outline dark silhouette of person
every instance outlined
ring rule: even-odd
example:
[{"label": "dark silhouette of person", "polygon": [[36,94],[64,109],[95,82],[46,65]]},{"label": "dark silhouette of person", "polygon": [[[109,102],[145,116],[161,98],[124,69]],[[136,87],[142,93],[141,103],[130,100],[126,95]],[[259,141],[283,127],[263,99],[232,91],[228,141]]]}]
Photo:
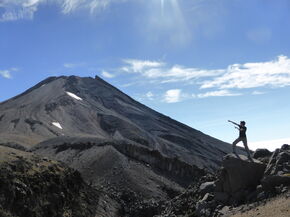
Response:
[{"label": "dark silhouette of person", "polygon": [[244,121],[240,121],[240,124],[238,124],[230,120],[227,120],[237,126],[239,127],[234,127],[239,130],[239,137],[232,143],[233,145],[233,153],[237,154],[236,151],[236,147],[237,143],[241,142],[242,141],[246,151],[248,155],[248,157],[251,161],[252,160],[250,152],[248,147],[246,134],[247,128],[245,125],[246,125],[246,122]]}]

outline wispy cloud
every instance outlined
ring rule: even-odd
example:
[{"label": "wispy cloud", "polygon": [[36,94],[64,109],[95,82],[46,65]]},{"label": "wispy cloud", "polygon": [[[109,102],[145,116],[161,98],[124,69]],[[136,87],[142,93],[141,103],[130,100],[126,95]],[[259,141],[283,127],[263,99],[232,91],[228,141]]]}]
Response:
[{"label": "wispy cloud", "polygon": [[17,0],[4,0],[0,1],[0,9],[2,9],[0,13],[0,21],[13,21],[21,19],[32,19],[34,14],[37,10],[38,6],[40,2],[44,2],[44,0],[25,0],[21,1]]},{"label": "wispy cloud", "polygon": [[219,75],[225,71],[223,70],[206,70],[195,68],[187,68],[183,66],[179,65],[168,66],[166,63],[159,61],[138,60],[134,59],[123,60],[126,65],[120,68],[123,72],[132,73],[138,73],[145,77],[149,79],[153,79],[157,80],[161,83],[166,83],[186,81],[203,77],[210,77]]},{"label": "wispy cloud", "polygon": [[107,8],[111,3],[116,2],[122,2],[126,0],[20,0],[0,0],[0,11],[3,11],[2,13],[0,12],[0,21],[4,22],[7,21],[13,21],[21,19],[33,19],[34,15],[38,9],[41,4],[46,4],[50,3],[59,5],[63,14],[68,14],[73,12],[77,10],[88,10],[91,14],[103,9]]},{"label": "wispy cloud", "polygon": [[101,74],[103,77],[108,78],[114,78],[115,76],[115,75],[110,73],[106,71],[102,71]]},{"label": "wispy cloud", "polygon": [[272,61],[240,64],[235,64],[231,65],[227,68],[222,76],[217,77],[212,80],[207,80],[202,83],[201,88],[217,88],[221,89],[238,88],[238,89],[249,88],[263,87],[267,86],[274,87],[284,87],[290,85],[290,59],[286,56],[279,56],[278,58]]},{"label": "wispy cloud", "polygon": [[[287,86],[290,86],[290,58],[283,55],[281,55],[273,60],[264,62],[251,62],[240,64],[233,64],[229,65],[225,68],[217,69],[206,69],[190,67],[186,67],[181,65],[171,65],[163,61],[153,60],[145,60],[129,59],[123,60],[123,64],[118,69],[123,73],[135,75],[134,79],[150,85],[158,83],[160,88],[166,88],[174,83],[179,86],[175,89],[170,90],[165,93],[162,98],[164,102],[179,102],[184,99],[233,96],[239,96],[247,93],[243,89],[250,89],[247,94],[258,95],[266,93],[259,90],[261,88],[279,88]],[[188,94],[188,92],[184,98],[185,93],[180,87],[186,85],[190,85],[199,90],[200,93]],[[207,89],[211,90],[203,93],[202,91]],[[130,85],[135,85],[139,82],[135,83],[130,83]]]},{"label": "wispy cloud", "polygon": [[[227,90],[218,90],[216,91],[212,91],[204,93],[198,94],[196,96],[198,98],[216,97],[218,96],[222,97],[220,96],[238,96],[242,94],[240,93],[234,93]],[[192,95],[194,96],[196,95]]]},{"label": "wispy cloud", "polygon": [[[232,89],[239,89],[263,87],[281,87],[290,86],[290,58],[282,55],[271,61],[263,62],[252,62],[241,64],[232,64],[223,69],[204,69],[187,67],[180,65],[170,65],[164,62],[156,61],[129,59],[124,61],[125,65],[119,68],[122,71],[128,73],[137,73],[151,81],[162,83],[186,82],[188,84],[193,84],[198,85],[200,89],[215,88],[219,90]],[[214,92],[217,93],[227,93],[224,91],[222,92]]]},{"label": "wispy cloud", "polygon": [[142,60],[132,59],[126,59],[122,61],[127,65],[123,67],[122,66],[121,70],[127,72],[139,73],[143,73],[145,71],[149,69],[159,68],[163,66],[164,64],[163,62],[157,61]]},{"label": "wispy cloud", "polygon": [[255,90],[255,91],[252,92],[252,95],[262,95],[266,93],[264,92]]},{"label": "wispy cloud", "polygon": [[11,79],[12,77],[12,76],[11,72],[15,71],[19,71],[18,70],[17,68],[10,68],[12,69],[0,70],[0,76],[1,76],[7,79]]},{"label": "wispy cloud", "polygon": [[86,64],[84,63],[64,63],[63,65],[65,68],[72,69],[83,66],[84,65]]},{"label": "wispy cloud", "polygon": [[150,100],[153,100],[154,98],[154,94],[150,91],[146,93],[146,97]]}]

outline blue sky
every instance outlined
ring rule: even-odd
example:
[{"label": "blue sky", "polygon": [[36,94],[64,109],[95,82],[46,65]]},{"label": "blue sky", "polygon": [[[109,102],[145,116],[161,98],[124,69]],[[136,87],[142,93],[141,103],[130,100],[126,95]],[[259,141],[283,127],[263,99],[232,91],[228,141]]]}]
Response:
[{"label": "blue sky", "polygon": [[111,0],[0,0],[0,102],[22,92],[48,76],[72,75],[85,76],[93,76],[98,75],[135,99],[154,109],[203,132],[227,142],[232,142],[237,135],[236,130],[227,122],[228,118],[235,121],[246,120],[248,128],[249,148],[266,147],[272,150],[284,143],[290,143],[290,118],[289,114],[290,108],[289,92],[290,86],[290,0]]}]

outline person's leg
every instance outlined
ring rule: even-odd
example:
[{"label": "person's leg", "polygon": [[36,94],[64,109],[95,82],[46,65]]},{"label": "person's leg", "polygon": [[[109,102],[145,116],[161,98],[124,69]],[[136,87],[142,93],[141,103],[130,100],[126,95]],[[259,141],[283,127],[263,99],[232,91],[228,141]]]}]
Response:
[{"label": "person's leg", "polygon": [[251,156],[248,146],[247,142],[247,138],[243,138],[242,141],[246,150],[247,154],[248,154],[248,158],[251,159],[252,159]]},{"label": "person's leg", "polygon": [[238,138],[233,142],[232,146],[233,144],[233,153],[236,153],[236,147],[237,143],[241,141],[241,140],[242,139]]}]

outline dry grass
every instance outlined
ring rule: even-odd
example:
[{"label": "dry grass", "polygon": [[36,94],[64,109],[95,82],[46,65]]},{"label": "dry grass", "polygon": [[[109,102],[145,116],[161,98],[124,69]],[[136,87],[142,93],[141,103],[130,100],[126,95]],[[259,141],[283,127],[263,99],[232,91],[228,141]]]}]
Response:
[{"label": "dry grass", "polygon": [[241,212],[231,216],[234,217],[290,217],[290,200],[289,196],[287,199],[284,195],[284,197],[279,197],[272,200],[268,202],[264,205],[261,205],[248,211],[241,213]]}]

